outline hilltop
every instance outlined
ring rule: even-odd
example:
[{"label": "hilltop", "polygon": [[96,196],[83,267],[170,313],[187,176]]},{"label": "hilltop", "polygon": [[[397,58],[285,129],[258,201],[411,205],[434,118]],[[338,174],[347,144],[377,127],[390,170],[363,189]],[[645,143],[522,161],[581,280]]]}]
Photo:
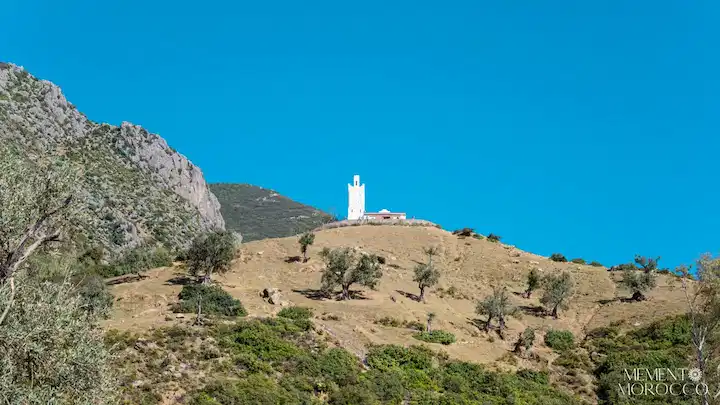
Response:
[{"label": "hilltop", "polygon": [[80,235],[87,249],[102,247],[110,259],[138,245],[149,242],[157,242],[171,249],[185,247],[195,235],[210,229],[224,229],[219,202],[208,188],[200,169],[168,145],[164,139],[139,126],[124,122],[119,126],[91,121],[66,99],[59,87],[48,81],[37,79],[22,68],[11,64],[0,63],[0,142],[18,151],[19,155],[35,160],[64,159],[80,172],[77,197],[80,213],[71,234]]},{"label": "hilltop", "polygon": [[221,207],[221,212],[228,230],[241,233],[245,241],[292,236],[315,228],[333,219],[331,215],[315,208],[292,200],[272,190],[248,184],[214,183],[209,185],[210,190],[217,198]]},{"label": "hilltop", "polygon": [[[258,294],[265,288],[278,288],[288,305],[309,307],[313,310],[315,329],[335,343],[362,358],[371,344],[398,344],[404,346],[421,343],[412,337],[414,331],[406,328],[379,325],[376,321],[382,318],[424,323],[430,311],[437,315],[433,328],[449,331],[456,335],[457,342],[448,346],[427,344],[434,349],[444,351],[452,358],[485,364],[494,369],[512,371],[520,368],[545,369],[558,355],[542,344],[542,336],[551,329],[570,330],[579,342],[591,330],[602,327],[622,325],[627,328],[643,327],[667,317],[684,313],[684,300],[677,278],[660,274],[657,286],[644,302],[622,302],[618,297],[629,297],[630,293],[617,288],[617,276],[605,268],[571,263],[558,263],[504,244],[476,238],[462,238],[436,227],[369,225],[343,227],[318,231],[307,263],[286,260],[298,254],[297,236],[244,243],[229,273],[214,279],[228,292],[241,300],[251,317],[275,315],[282,307],[270,304]],[[185,274],[180,267],[153,269],[143,281],[117,284],[111,289],[117,300],[111,318],[104,327],[140,332],[159,327],[186,323],[186,319],[178,319],[170,308],[181,288],[177,281]],[[359,291],[360,299],[341,301],[317,298],[323,264],[318,255],[323,247],[352,247],[385,257],[384,274],[376,290],[354,287]],[[556,320],[541,314],[537,295],[528,300],[520,296],[530,268],[538,268],[543,275],[567,271],[572,275],[576,288],[567,310]],[[479,329],[475,303],[491,293],[493,286],[507,286],[512,293],[513,303],[521,308],[523,314],[509,319],[506,341]],[[427,259],[422,248],[438,245],[441,253],[432,260],[442,271],[440,283],[427,294],[427,303],[417,302],[412,296],[418,293],[417,286],[412,280],[414,267]],[[540,336],[535,346],[539,358],[508,361],[508,354],[518,334],[529,326],[535,328]],[[559,380],[563,378],[561,373],[552,377]]]}]

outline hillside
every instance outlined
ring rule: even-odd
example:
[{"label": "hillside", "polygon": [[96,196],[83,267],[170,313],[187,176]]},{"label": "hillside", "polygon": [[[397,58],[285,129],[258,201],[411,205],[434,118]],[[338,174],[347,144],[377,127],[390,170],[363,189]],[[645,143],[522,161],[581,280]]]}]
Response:
[{"label": "hillside", "polygon": [[64,158],[81,173],[76,200],[80,202],[80,219],[71,233],[79,235],[92,247],[102,247],[112,257],[146,241],[157,241],[170,248],[183,247],[198,233],[205,230],[224,227],[219,203],[207,186],[200,169],[169,146],[160,136],[150,133],[141,127],[125,122],[120,127],[91,121],[66,100],[59,87],[47,81],[37,79],[21,68],[10,64],[0,63],[0,142],[18,149],[21,155],[35,159]]},{"label": "hillside", "polygon": [[[568,263],[557,263],[511,246],[473,238],[461,238],[441,229],[416,226],[351,226],[316,232],[315,244],[310,247],[310,259],[307,263],[287,262],[287,258],[298,254],[297,237],[269,239],[246,243],[228,274],[214,278],[222,287],[242,301],[251,316],[275,315],[282,307],[270,304],[258,294],[264,288],[279,288],[283,299],[290,305],[313,308],[315,328],[337,344],[362,358],[371,344],[419,344],[411,329],[380,325],[375,322],[381,318],[424,323],[430,311],[437,315],[433,328],[449,331],[456,335],[457,342],[448,346],[427,344],[435,350],[443,350],[452,358],[481,363],[498,370],[514,370],[520,368],[545,369],[558,355],[542,344],[542,336],[550,329],[570,330],[579,341],[592,329],[614,325],[638,328],[684,311],[684,300],[677,279],[660,274],[657,286],[644,302],[623,302],[617,299],[631,295],[615,286],[614,275],[604,268]],[[105,323],[105,327],[139,332],[158,327],[187,323],[173,314],[169,305],[176,302],[184,270],[177,267],[152,270],[143,281],[116,284],[111,290],[116,297],[112,318]],[[322,248],[354,246],[386,258],[382,279],[376,290],[358,287],[361,299],[338,301],[317,297],[323,265],[318,255]],[[542,274],[570,271],[575,283],[575,291],[566,310],[556,320],[541,313],[538,295],[526,300],[519,295],[524,289],[527,274],[531,268],[539,268]],[[508,319],[506,341],[481,330],[478,325],[483,319],[474,313],[476,302],[491,293],[493,286],[507,286],[512,293],[511,298],[522,314]],[[412,296],[419,292],[413,280],[413,267],[427,259],[422,248],[437,245],[441,252],[433,260],[443,272],[439,284],[428,293],[426,303],[417,302]],[[539,334],[534,351],[539,357],[509,361],[508,354],[519,333],[529,326],[535,328]],[[591,392],[589,376],[579,377],[580,385],[569,389],[579,392]],[[564,371],[552,377],[562,382]],[[452,296],[440,292],[454,290]]]},{"label": "hillside", "polygon": [[270,238],[285,237],[295,235],[313,229],[330,220],[332,216],[310,206],[299,203],[281,195],[272,190],[246,184],[217,183],[208,185],[210,189],[217,198],[221,206],[221,212],[226,224],[226,229],[242,233],[244,242]]}]

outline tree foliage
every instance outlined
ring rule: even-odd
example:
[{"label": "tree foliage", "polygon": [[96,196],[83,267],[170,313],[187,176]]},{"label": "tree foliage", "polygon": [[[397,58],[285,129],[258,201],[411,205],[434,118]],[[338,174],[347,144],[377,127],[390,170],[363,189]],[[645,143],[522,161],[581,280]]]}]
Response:
[{"label": "tree foliage", "polygon": [[413,281],[418,283],[418,287],[420,291],[420,296],[419,294],[418,300],[424,302],[425,296],[425,288],[433,286],[438,283],[440,276],[440,272],[430,263],[426,264],[418,264],[415,268]]},{"label": "tree foliage", "polygon": [[539,287],[541,283],[541,279],[537,269],[533,268],[528,275],[527,282],[527,286],[526,290],[524,294],[526,298],[531,298],[531,294]]},{"label": "tree foliage", "polygon": [[554,253],[550,256],[550,260],[557,262],[565,262],[569,261],[567,259],[563,254],[559,253]]},{"label": "tree foliage", "polygon": [[61,229],[70,222],[74,216],[73,194],[76,175],[63,160],[45,160],[31,161],[23,156],[18,150],[4,142],[0,142],[0,284],[12,277],[24,262],[36,251],[44,245],[61,239]]},{"label": "tree foliage", "polygon": [[515,344],[513,352],[518,354],[522,353],[523,348],[526,352],[531,349],[534,343],[535,339],[535,331],[532,327],[527,327],[524,331],[519,334],[518,339]]},{"label": "tree foliage", "polygon": [[313,244],[315,239],[315,234],[312,232],[306,232],[301,235],[298,242],[300,246],[301,253],[303,256],[304,261],[308,261],[307,253],[309,246]]},{"label": "tree foliage", "polygon": [[622,285],[632,292],[632,300],[641,301],[645,299],[645,295],[644,294],[656,286],[656,281],[657,275],[655,271],[647,271],[649,272],[627,269],[623,273],[623,278],[621,282]]},{"label": "tree foliage", "polygon": [[[33,279],[21,273],[14,278],[17,283],[13,306],[0,328],[0,403],[21,404],[112,404],[116,396],[116,384],[110,364],[110,357],[103,342],[103,334],[97,323],[101,311],[88,310],[87,297],[81,297],[67,280],[58,283]],[[8,284],[0,287],[0,306],[5,307],[9,304]]]},{"label": "tree foliage", "polygon": [[[693,354],[695,366],[702,371],[702,383],[706,383],[708,369],[710,364],[717,362],[717,335],[720,330],[720,258],[705,254],[696,262],[696,281],[691,280],[690,268],[686,266],[680,266],[676,271],[682,275],[682,286],[686,297],[688,308],[688,315],[691,326],[690,335],[694,353]],[[703,398],[703,405],[707,405],[710,401],[707,393]]]},{"label": "tree foliage", "polygon": [[187,266],[190,273],[194,276],[203,275],[203,283],[207,283],[211,281],[211,275],[214,273],[223,273],[227,272],[234,257],[236,246],[236,238],[231,232],[223,231],[214,231],[196,238],[193,242],[187,254]]},{"label": "tree foliage", "polygon": [[559,275],[548,275],[543,280],[543,285],[544,293],[540,300],[540,302],[550,310],[553,318],[557,319],[559,309],[567,309],[567,302],[573,292],[574,285],[569,272],[564,272]]},{"label": "tree foliage", "polygon": [[347,248],[340,248],[332,249],[324,248],[321,254],[326,266],[322,276],[322,289],[327,292],[330,292],[339,285],[342,289],[342,299],[350,299],[350,286],[354,284],[359,284],[374,289],[382,275],[382,271],[378,256],[373,254],[361,253],[353,249]]},{"label": "tree foliage", "polygon": [[512,305],[506,288],[495,287],[493,290],[493,294],[478,302],[476,306],[476,313],[480,315],[488,316],[485,325],[485,330],[488,331],[491,329],[493,320],[498,319],[498,333],[502,339],[504,335],[505,324],[507,316],[513,315],[517,312],[517,308]]}]

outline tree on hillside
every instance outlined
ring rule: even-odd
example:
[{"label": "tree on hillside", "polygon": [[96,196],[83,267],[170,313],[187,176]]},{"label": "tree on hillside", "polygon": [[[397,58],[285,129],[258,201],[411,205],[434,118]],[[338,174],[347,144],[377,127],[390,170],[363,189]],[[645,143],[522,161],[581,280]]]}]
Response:
[{"label": "tree on hillside", "polygon": [[656,283],[656,278],[657,276],[655,271],[651,271],[647,272],[630,269],[625,269],[623,275],[622,284],[632,292],[631,300],[637,301],[641,301],[645,300],[645,293],[655,287]]},{"label": "tree on hillside", "polygon": [[646,273],[650,273],[656,271],[660,257],[654,258],[648,258],[640,255],[636,255],[634,260],[639,269]]},{"label": "tree on hillside", "polygon": [[527,287],[523,297],[530,299],[533,291],[537,289],[540,285],[541,280],[539,275],[537,269],[533,268],[528,275],[527,282]]},{"label": "tree on hillside", "polygon": [[[675,271],[682,275],[682,287],[684,291],[688,307],[688,314],[691,324],[691,341],[694,351],[693,355],[695,366],[702,371],[700,383],[707,383],[708,365],[717,363],[717,344],[716,337],[720,327],[720,258],[705,254],[697,261],[696,282],[692,278],[689,267],[681,266]],[[711,402],[706,392],[702,399],[702,404],[707,405]]]},{"label": "tree on hillside", "polygon": [[234,257],[236,246],[236,239],[231,232],[223,231],[214,231],[200,236],[195,239],[187,253],[187,264],[190,274],[197,277],[203,276],[202,283],[205,284],[211,282],[211,276],[215,273],[223,273],[227,272]]},{"label": "tree on hillside", "polygon": [[487,236],[487,240],[493,242],[500,242],[502,238],[501,236],[491,233]]},{"label": "tree on hillside", "polygon": [[307,255],[308,247],[314,243],[315,238],[315,234],[309,231],[304,233],[303,233],[298,241],[300,245],[301,254],[303,255],[303,261],[306,263],[308,259]]},{"label": "tree on hillside", "polygon": [[350,299],[350,286],[353,284],[359,284],[371,288],[375,288],[382,274],[379,257],[373,254],[359,253],[352,249],[346,248],[340,248],[332,249],[324,248],[321,253],[321,256],[325,262],[326,267],[322,276],[322,291],[331,292],[336,286],[341,286],[342,290],[342,299]]},{"label": "tree on hillside", "polygon": [[527,352],[531,349],[534,343],[535,339],[535,332],[533,328],[527,327],[524,331],[519,334],[518,339],[515,344],[513,352],[517,354],[521,354],[523,349]]},{"label": "tree on hillside", "polygon": [[476,308],[476,313],[480,315],[488,316],[485,325],[485,330],[488,331],[491,329],[493,320],[498,319],[498,333],[504,340],[504,334],[505,324],[507,316],[511,316],[515,314],[518,309],[512,305],[506,288],[494,287],[492,295],[488,296],[483,300],[478,302]]},{"label": "tree on hillside", "polygon": [[543,285],[544,293],[540,300],[541,303],[551,310],[551,315],[554,319],[558,319],[558,309],[567,309],[567,302],[573,292],[573,282],[569,273],[565,272],[559,275],[548,275],[543,280]]},{"label": "tree on hillside", "polygon": [[0,316],[0,325],[12,305],[15,288],[15,277],[18,271],[31,255],[49,243],[60,241],[62,228],[68,224],[74,216],[73,195],[76,176],[66,163],[60,160],[32,162],[27,159],[16,149],[4,142],[0,142],[0,286],[9,285],[10,296]]},{"label": "tree on hillside", "polygon": [[432,262],[433,256],[434,256],[439,254],[440,250],[438,246],[429,246],[431,247],[423,248],[423,252],[428,255],[428,264],[432,266]]},{"label": "tree on hillside", "polygon": [[559,253],[554,253],[548,258],[551,260],[557,262],[567,262],[567,259],[563,254]]},{"label": "tree on hillside", "polygon": [[425,289],[434,285],[438,283],[440,275],[439,271],[431,264],[429,263],[427,264],[418,264],[415,268],[413,281],[418,283],[418,286],[420,290],[420,294],[417,301],[425,302]]}]

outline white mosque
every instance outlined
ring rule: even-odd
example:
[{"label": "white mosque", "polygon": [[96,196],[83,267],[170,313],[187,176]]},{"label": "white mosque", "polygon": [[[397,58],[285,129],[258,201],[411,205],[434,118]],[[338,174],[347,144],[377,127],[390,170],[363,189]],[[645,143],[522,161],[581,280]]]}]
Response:
[{"label": "white mosque", "polygon": [[349,195],[348,204],[348,214],[347,219],[356,221],[361,220],[402,220],[406,219],[406,213],[392,212],[386,209],[383,209],[378,212],[365,212],[365,185],[360,183],[360,175],[354,175],[353,180],[353,184],[348,184],[348,191]]}]

